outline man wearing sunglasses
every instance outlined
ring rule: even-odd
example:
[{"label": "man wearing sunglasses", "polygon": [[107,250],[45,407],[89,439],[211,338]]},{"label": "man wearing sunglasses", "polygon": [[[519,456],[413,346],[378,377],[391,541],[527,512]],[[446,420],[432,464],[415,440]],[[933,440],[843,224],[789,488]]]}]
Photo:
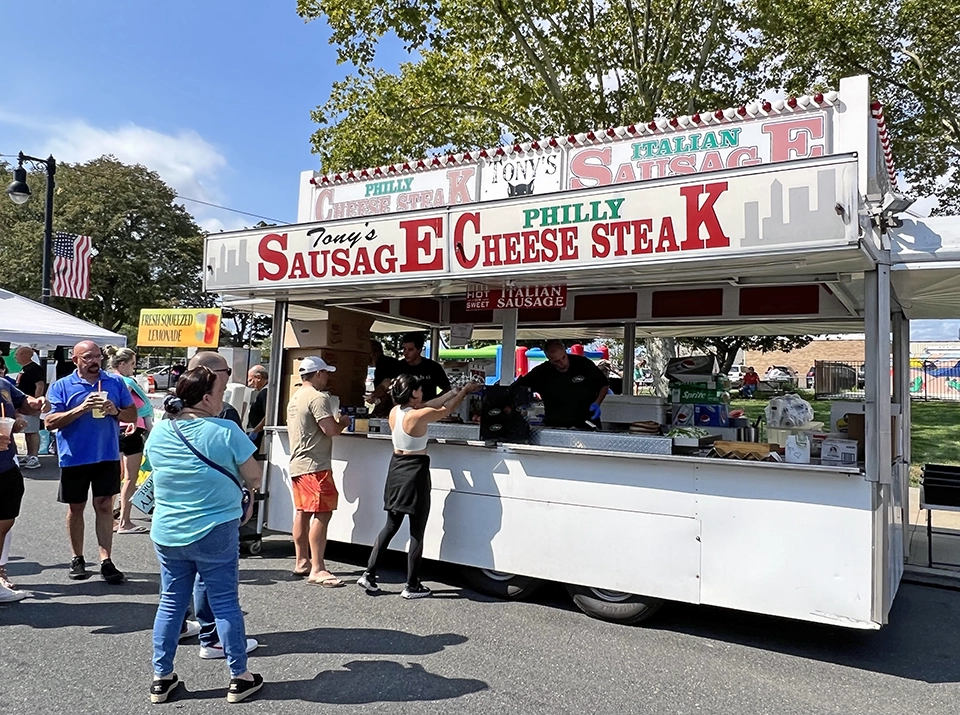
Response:
[{"label": "man wearing sunglasses", "polygon": [[[189,362],[188,369],[192,370],[200,366],[205,366],[216,374],[218,379],[217,388],[225,388],[232,374],[232,370],[223,356],[214,351],[197,352]],[[237,424],[242,429],[242,421],[239,412],[231,405],[225,401],[223,410],[217,417],[229,420]]]}]

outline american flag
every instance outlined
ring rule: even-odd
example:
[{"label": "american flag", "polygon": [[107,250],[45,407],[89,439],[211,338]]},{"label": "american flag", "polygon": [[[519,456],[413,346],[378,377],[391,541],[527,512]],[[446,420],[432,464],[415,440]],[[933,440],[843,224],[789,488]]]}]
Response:
[{"label": "american flag", "polygon": [[92,247],[91,237],[63,232],[56,232],[53,243],[53,277],[52,294],[55,296],[88,300],[89,292],[90,263]]}]

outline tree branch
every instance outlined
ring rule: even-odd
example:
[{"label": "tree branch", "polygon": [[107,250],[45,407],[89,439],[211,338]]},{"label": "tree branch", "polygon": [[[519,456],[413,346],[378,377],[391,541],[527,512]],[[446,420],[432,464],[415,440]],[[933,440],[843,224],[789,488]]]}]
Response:
[{"label": "tree branch", "polygon": [[434,109],[452,109],[478,113],[492,117],[513,128],[517,129],[529,138],[537,138],[539,133],[533,128],[512,116],[506,113],[488,106],[457,103],[432,103],[424,105],[414,105],[397,110],[400,115],[408,112],[422,110],[426,113]]},{"label": "tree branch", "polygon": [[547,86],[557,103],[557,107],[562,114],[565,125],[572,131],[574,127],[574,122],[555,74],[536,54],[511,16],[504,8],[502,0],[493,0],[492,4],[498,15],[514,36],[524,53],[545,81]]}]

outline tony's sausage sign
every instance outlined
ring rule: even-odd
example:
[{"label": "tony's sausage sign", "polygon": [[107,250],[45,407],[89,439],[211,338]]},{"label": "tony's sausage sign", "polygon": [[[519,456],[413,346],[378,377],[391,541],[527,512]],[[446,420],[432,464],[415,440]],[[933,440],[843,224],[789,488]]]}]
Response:
[{"label": "tony's sausage sign", "polygon": [[856,243],[857,237],[857,158],[840,156],[807,161],[606,187],[419,212],[210,235],[206,240],[205,289],[211,291],[264,291],[301,286],[351,285],[447,277],[475,279],[568,268],[617,267],[669,261],[675,255],[748,254],[818,244]]}]

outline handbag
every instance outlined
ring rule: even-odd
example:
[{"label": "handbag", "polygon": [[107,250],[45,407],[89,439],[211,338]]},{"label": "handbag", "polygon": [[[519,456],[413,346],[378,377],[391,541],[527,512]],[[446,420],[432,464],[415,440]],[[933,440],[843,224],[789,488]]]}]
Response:
[{"label": "handbag", "polygon": [[155,506],[154,489],[152,474],[146,478],[133,495],[130,500],[133,506],[137,507],[140,511],[147,515],[152,514]]},{"label": "handbag", "polygon": [[243,515],[241,519],[241,525],[245,524],[252,517],[254,502],[250,491],[243,486],[238,477],[220,465],[217,464],[204,455],[190,443],[182,432],[176,420],[172,420],[172,428],[179,438],[196,457],[207,466],[227,476],[241,490]]}]

